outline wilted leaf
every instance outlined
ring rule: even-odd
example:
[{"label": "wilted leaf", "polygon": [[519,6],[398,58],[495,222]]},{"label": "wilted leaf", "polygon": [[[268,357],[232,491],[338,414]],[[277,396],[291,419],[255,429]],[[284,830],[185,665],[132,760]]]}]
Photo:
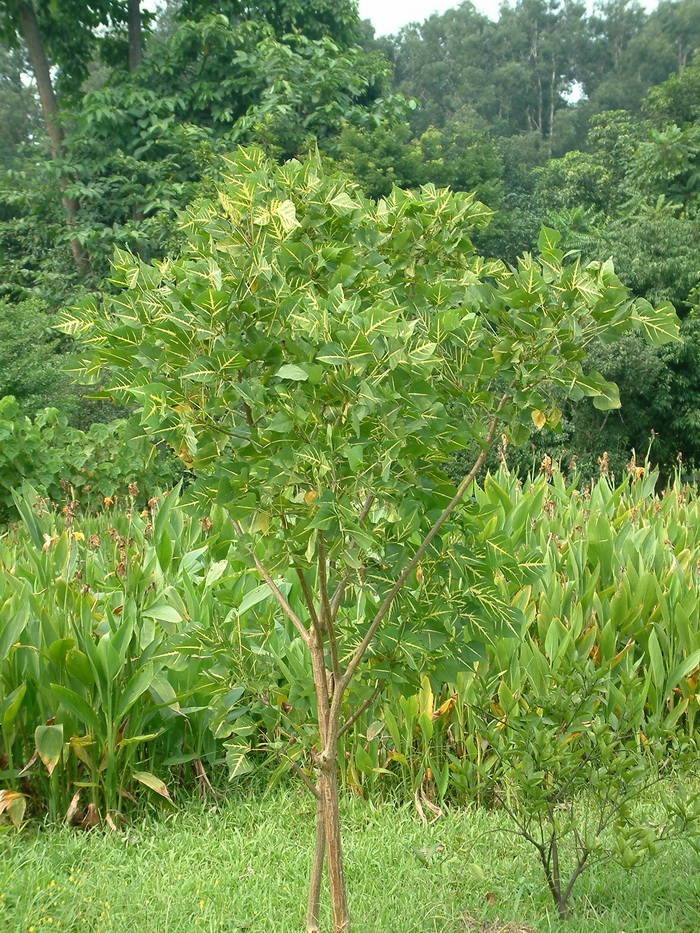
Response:
[{"label": "wilted leaf", "polygon": [[71,800],[65,816],[65,822],[73,826],[77,826],[81,824],[84,817],[83,811],[79,808],[79,800],[82,792],[80,788],[73,796]]},{"label": "wilted leaf", "polygon": [[367,740],[370,742],[380,734],[384,727],[383,723],[376,720],[369,724],[366,735],[367,735]]},{"label": "wilted leaf", "polygon": [[0,815],[6,812],[14,826],[19,829],[23,820],[26,808],[26,798],[20,793],[5,788],[0,791]]},{"label": "wilted leaf", "polygon": [[99,815],[95,803],[90,803],[87,809],[84,817],[80,825],[82,829],[86,830],[94,827],[100,824]]},{"label": "wilted leaf", "polygon": [[132,777],[172,803],[172,799],[164,782],[150,772],[134,772]]}]

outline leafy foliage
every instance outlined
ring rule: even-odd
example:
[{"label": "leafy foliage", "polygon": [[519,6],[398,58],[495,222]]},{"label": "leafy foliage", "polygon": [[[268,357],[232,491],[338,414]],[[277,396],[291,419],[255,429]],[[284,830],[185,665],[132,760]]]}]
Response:
[{"label": "leafy foliage", "polygon": [[[644,694],[636,681],[615,678],[614,661],[597,667],[590,659],[572,663],[570,657],[551,657],[545,662],[534,645],[531,683],[516,697],[509,697],[506,690],[498,691],[502,706],[495,703],[484,730],[494,755],[500,760],[503,777],[513,794],[513,802],[502,802],[512,820],[515,832],[535,848],[560,919],[568,918],[572,891],[581,874],[595,863],[617,861],[629,871],[644,859],[658,854],[663,844],[680,836],[696,837],[700,813],[700,795],[687,793],[681,782],[676,794],[665,797],[665,812],[652,823],[636,807],[645,790],[658,781],[663,770],[664,747],[642,730]],[[697,760],[692,755],[682,764],[691,769]]]},{"label": "leafy foliage", "polygon": [[[474,491],[480,511],[489,518],[471,547],[484,555],[508,542],[512,559],[495,578],[499,599],[521,611],[518,637],[493,638],[469,664],[419,665],[398,691],[383,691],[342,737],[341,775],[352,794],[417,799],[423,810],[468,798],[488,802],[511,781],[523,778],[508,750],[525,741],[531,754],[551,743],[558,730],[543,720],[545,706],[534,699],[551,691],[548,710],[568,711],[560,690],[572,696],[571,666],[588,665],[586,684],[611,696],[628,695],[651,751],[692,753],[697,729],[699,635],[697,624],[698,501],[695,489],[676,484],[661,500],[655,496],[655,473],[613,487],[604,475],[588,493],[544,473],[527,486],[503,469]],[[265,779],[275,783],[290,768],[284,752],[303,764],[302,748],[288,748],[288,737],[304,726],[313,709],[302,643],[293,630],[277,621],[274,597],[238,557],[235,528],[219,507],[201,522],[172,497],[152,503],[144,515],[111,505],[98,516],[62,513],[31,494],[21,504],[23,524],[0,541],[2,620],[0,624],[0,702],[6,726],[3,751],[10,750],[17,772],[33,756],[36,729],[53,717],[63,728],[66,759],[57,767],[57,812],[64,814],[80,783],[96,778],[99,788],[81,796],[81,811],[93,799],[104,818],[103,772],[97,769],[101,738],[88,711],[65,705],[50,684],[62,685],[98,708],[97,674],[77,665],[92,643],[130,618],[134,627],[124,658],[154,651],[167,656],[166,664],[135,705],[123,736],[144,736],[118,748],[119,786],[134,794],[138,784],[131,771],[147,771],[188,791],[202,781],[197,758],[214,787],[224,767],[238,783],[266,762]],[[49,805],[49,787],[44,766],[36,761],[25,778],[34,790],[31,808]],[[279,583],[298,612],[305,605],[297,576],[291,571]],[[135,669],[125,660],[110,689],[116,708]],[[406,663],[411,654],[408,632],[401,645],[384,638],[381,650]],[[348,704],[372,698],[372,684],[354,686]],[[532,584],[511,571],[512,563],[529,566]],[[159,522],[150,510],[167,503]],[[18,594],[7,568],[24,584]],[[11,786],[12,772],[5,768],[2,781]],[[116,488],[129,509],[128,490]],[[531,722],[519,722],[530,709]]]},{"label": "leafy foliage", "polygon": [[229,17],[231,22],[249,19],[262,21],[272,26],[278,38],[294,32],[302,34],[312,39],[330,38],[342,46],[353,45],[357,37],[358,16],[357,5],[353,0],[257,0],[253,4],[242,0],[219,0],[215,4],[210,0],[183,0],[178,11],[179,18],[196,20],[212,12],[221,13]]},{"label": "leafy foliage", "polygon": [[106,499],[111,501],[118,491],[133,483],[143,504],[159,487],[175,482],[178,472],[171,461],[159,454],[157,448],[142,438],[136,439],[123,420],[114,420],[107,424],[95,422],[85,431],[68,426],[66,415],[51,407],[38,412],[33,421],[21,413],[19,406],[11,395],[0,399],[0,521],[16,516],[12,493],[27,480],[53,502],[64,502],[69,510],[101,506]]},{"label": "leafy foliage", "polygon": [[70,399],[66,400],[67,390],[67,380],[60,367],[60,346],[66,342],[52,327],[52,318],[40,301],[30,299],[17,303],[0,300],[0,397],[13,395],[24,412],[31,416],[44,407],[70,407]]}]

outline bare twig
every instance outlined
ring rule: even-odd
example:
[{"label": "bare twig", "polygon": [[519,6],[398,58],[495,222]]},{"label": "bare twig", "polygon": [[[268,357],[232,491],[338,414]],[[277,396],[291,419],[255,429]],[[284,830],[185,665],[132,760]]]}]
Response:
[{"label": "bare twig", "polygon": [[282,756],[294,771],[300,778],[309,791],[318,799],[320,799],[320,792],[300,766],[292,759],[285,755]]}]

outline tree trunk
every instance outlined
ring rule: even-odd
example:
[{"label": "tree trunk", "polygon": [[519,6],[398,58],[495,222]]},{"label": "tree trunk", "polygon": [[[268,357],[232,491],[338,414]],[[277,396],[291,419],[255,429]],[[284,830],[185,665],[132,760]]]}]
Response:
[{"label": "tree trunk", "polygon": [[320,767],[319,781],[321,789],[326,843],[327,866],[330,894],[333,933],[350,933],[350,923],[343,863],[339,810],[336,748],[332,758],[323,761]]},{"label": "tree trunk", "polygon": [[[329,606],[326,591],[325,568],[325,555],[321,541],[319,547],[319,572],[322,593],[320,613],[312,612],[312,637],[309,644],[313,671],[319,728],[320,752],[317,758],[317,781],[316,838],[309,890],[307,913],[307,933],[319,933],[319,909],[324,843],[332,916],[332,933],[351,933],[343,864],[339,810],[337,762],[339,703],[335,703],[335,713],[330,709],[329,676],[325,658],[325,637],[334,638],[334,634],[329,629]],[[335,683],[333,691],[335,700],[335,692],[344,689]]]},{"label": "tree trunk", "polygon": [[553,60],[552,66],[552,70],[550,78],[550,91],[549,114],[549,125],[548,129],[549,143],[549,153],[551,158],[551,153],[553,136],[555,113],[556,76],[556,68]]},{"label": "tree trunk", "polygon": [[128,9],[127,13],[128,21],[128,63],[129,71],[132,71],[139,67],[142,62],[143,55],[141,21],[140,4],[140,0],[128,0]]},{"label": "tree trunk", "polygon": [[[64,153],[62,129],[58,120],[59,109],[51,78],[50,68],[43,42],[39,29],[33,4],[23,0],[17,4],[17,11],[21,32],[27,46],[36,82],[46,130],[49,140],[53,160],[59,159]],[[62,194],[62,203],[67,215],[67,224],[69,228],[75,225],[77,214],[77,202],[66,195],[67,181],[62,176],[59,183]],[[84,273],[89,269],[89,262],[81,243],[75,239],[71,239],[71,249],[73,257],[79,272]]]},{"label": "tree trunk", "polygon": [[316,786],[318,796],[316,802],[316,832],[313,858],[310,877],[306,919],[306,933],[321,933],[320,924],[320,901],[326,843],[325,836],[325,825],[323,801],[321,795],[321,783],[317,779]]}]

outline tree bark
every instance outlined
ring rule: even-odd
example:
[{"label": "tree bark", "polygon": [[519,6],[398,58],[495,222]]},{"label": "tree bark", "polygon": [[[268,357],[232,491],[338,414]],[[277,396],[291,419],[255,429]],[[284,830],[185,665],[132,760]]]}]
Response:
[{"label": "tree bark", "polygon": [[319,776],[324,814],[324,825],[326,841],[326,856],[332,916],[333,933],[350,933],[350,922],[344,873],[339,812],[337,769],[337,758],[335,754],[321,763]]},{"label": "tree bark", "polygon": [[142,62],[143,57],[140,0],[128,0],[127,18],[128,26],[128,63],[129,71],[132,71],[139,67]]},{"label": "tree bark", "polygon": [[[58,118],[59,108],[51,78],[49,63],[39,28],[33,3],[22,0],[17,5],[17,13],[21,32],[27,46],[36,82],[46,130],[48,136],[53,160],[57,160],[64,155],[63,134]],[[77,202],[65,194],[68,182],[62,176],[59,183],[62,194],[62,203],[66,213],[66,221],[69,228],[74,227],[77,217]],[[79,272],[84,273],[89,269],[89,262],[83,247],[78,240],[72,239],[70,243],[72,255]]]},{"label": "tree bark", "polygon": [[306,920],[306,933],[321,933],[320,924],[320,901],[326,843],[325,834],[324,808],[321,793],[320,781],[317,780],[316,787],[318,796],[316,802],[316,814],[315,841],[308,896]]}]

